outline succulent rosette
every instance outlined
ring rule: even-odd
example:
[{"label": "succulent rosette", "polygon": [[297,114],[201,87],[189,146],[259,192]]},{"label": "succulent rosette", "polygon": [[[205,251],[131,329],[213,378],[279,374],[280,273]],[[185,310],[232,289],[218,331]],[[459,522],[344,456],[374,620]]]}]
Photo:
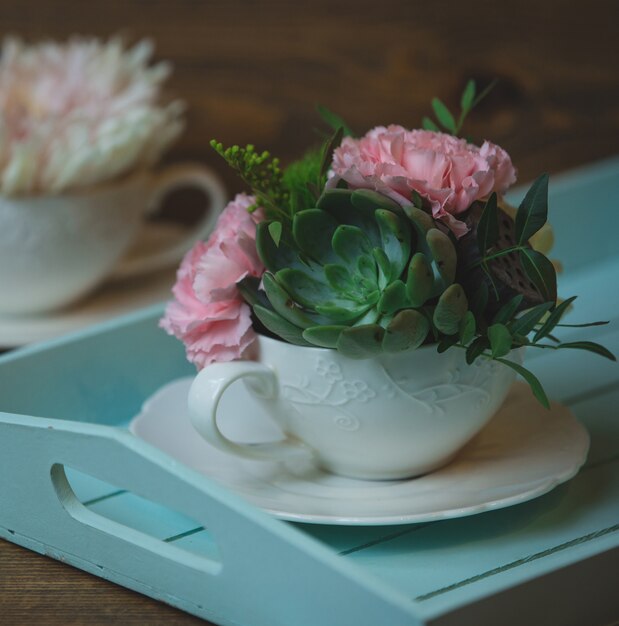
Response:
[{"label": "succulent rosette", "polygon": [[[486,140],[480,147],[457,136],[468,113],[486,92],[477,95],[471,80],[462,95],[460,115],[456,117],[438,99],[432,101],[437,123],[425,117],[422,129],[408,130],[400,126],[378,127],[357,140],[342,119],[322,107],[321,115],[336,131],[321,149],[312,150],[284,169],[268,152],[258,153],[253,146],[225,148],[215,141],[210,143],[251,189],[253,196],[242,203],[245,219],[234,213],[236,228],[218,227],[202,252],[185,260],[193,269],[181,268],[175,292],[178,302],[170,304],[163,326],[186,342],[189,357],[200,367],[209,362],[241,357],[258,331],[297,345],[333,349],[350,358],[369,358],[435,344],[438,351],[465,349],[468,364],[479,358],[491,358],[515,370],[528,382],[537,398],[548,407],[548,400],[537,377],[508,356],[515,349],[526,346],[549,349],[585,349],[614,360],[614,356],[601,345],[586,341],[563,343],[552,334],[576,297],[558,302],[555,267],[545,255],[553,237],[547,226],[548,175],[537,178],[517,209],[507,206],[502,195],[515,180],[515,171],[508,153]],[[218,321],[217,307],[225,303],[237,312],[232,324],[223,312]],[[217,327],[235,329],[224,337]],[[240,209],[238,199],[231,211]]]}]

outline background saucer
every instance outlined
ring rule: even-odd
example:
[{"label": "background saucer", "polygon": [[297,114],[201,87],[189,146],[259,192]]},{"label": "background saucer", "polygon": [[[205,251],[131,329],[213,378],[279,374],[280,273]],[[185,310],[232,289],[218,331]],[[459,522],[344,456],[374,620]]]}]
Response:
[{"label": "background saucer", "polygon": [[[450,464],[434,472],[414,479],[395,481],[370,481],[349,479],[327,473],[313,466],[310,461],[296,461],[294,465],[241,459],[215,449],[199,437],[191,425],[186,406],[186,399],[192,379],[186,378],[168,384],[146,402],[141,413],[132,421],[130,428],[133,433],[187,465],[238,493],[253,504],[282,519],[311,523],[369,525],[402,524],[465,516],[524,502],[545,493],[573,476],[585,460],[589,444],[588,433],[567,408],[555,403],[549,412],[536,402],[527,386],[516,382],[502,408],[484,430],[468,444]],[[241,382],[234,384],[234,391],[225,394],[221,403],[219,420],[226,435],[240,441],[264,441],[282,437],[276,427],[252,400]]]}]

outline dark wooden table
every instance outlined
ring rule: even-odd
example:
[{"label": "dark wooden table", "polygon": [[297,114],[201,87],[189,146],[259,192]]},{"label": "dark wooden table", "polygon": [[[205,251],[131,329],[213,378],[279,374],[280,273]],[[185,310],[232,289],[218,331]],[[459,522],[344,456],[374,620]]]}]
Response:
[{"label": "dark wooden table", "polygon": [[[253,143],[289,160],[315,139],[315,102],[346,115],[350,125],[360,133],[374,125],[396,122],[409,127],[418,126],[434,94],[453,104],[469,76],[482,84],[499,77],[499,85],[473,115],[467,130],[471,136],[491,139],[509,151],[524,182],[545,170],[553,173],[614,154],[619,150],[619,39],[617,35],[619,4],[614,1],[522,0],[506,4],[490,0],[433,3],[419,0],[293,3],[282,1],[110,0],[96,4],[72,0],[4,0],[0,6],[0,24],[4,34],[19,34],[31,40],[47,36],[61,39],[75,32],[105,36],[122,30],[131,39],[150,35],[157,44],[157,57],[173,60],[176,72],[169,85],[171,94],[184,98],[189,106],[187,132],[168,157],[169,161],[193,159],[209,164],[222,175],[231,193],[241,188],[207,144],[213,136],[227,143]],[[7,626],[36,623],[42,625],[148,625],[205,623],[144,597],[8,543],[0,542],[0,623]]]}]

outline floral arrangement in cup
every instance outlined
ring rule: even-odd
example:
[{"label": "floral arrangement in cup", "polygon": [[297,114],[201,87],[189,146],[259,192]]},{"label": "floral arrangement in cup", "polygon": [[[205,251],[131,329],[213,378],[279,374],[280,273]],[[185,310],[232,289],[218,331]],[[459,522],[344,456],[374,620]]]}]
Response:
[{"label": "floral arrangement in cup", "polygon": [[188,358],[200,368],[214,362],[242,358],[260,331],[295,345],[329,348],[355,359],[415,349],[424,344],[435,344],[439,353],[451,349],[465,350],[468,364],[480,358],[494,359],[517,371],[529,384],[538,400],[548,408],[548,399],[537,377],[508,356],[512,350],[525,346],[544,349],[583,349],[616,360],[602,345],[587,341],[561,343],[552,333],[576,297],[558,302],[555,266],[546,256],[553,237],[546,224],[548,176],[544,174],[533,183],[517,210],[506,203],[502,197],[517,178],[509,153],[487,140],[480,146],[458,136],[469,112],[487,92],[477,93],[474,81],[469,81],[462,95],[460,115],[454,116],[438,98],[432,101],[436,122],[424,117],[422,129],[409,130],[397,125],[375,128],[357,138],[341,118],[321,107],[322,117],[336,132],[325,144],[284,168],[267,152],[257,152],[253,146],[225,148],[216,141],[210,143],[251,189],[251,195],[240,194],[225,208],[211,237],[188,253],[179,270],[173,296],[160,325],[185,343]]},{"label": "floral arrangement in cup", "polygon": [[128,49],[118,37],[105,42],[95,39],[74,38],[65,43],[45,42],[29,46],[14,37],[4,41],[0,63],[0,194],[5,196],[40,193],[55,193],[68,189],[88,187],[153,164],[181,132],[183,105],[178,101],[162,103],[161,86],[171,70],[167,62],[149,66],[153,45],[145,40]]}]

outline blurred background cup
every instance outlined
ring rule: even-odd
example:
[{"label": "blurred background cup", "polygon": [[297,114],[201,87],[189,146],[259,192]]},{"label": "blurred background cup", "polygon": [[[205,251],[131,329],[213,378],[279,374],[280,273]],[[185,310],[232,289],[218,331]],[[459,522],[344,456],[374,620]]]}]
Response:
[{"label": "blurred background cup", "polygon": [[[115,181],[64,193],[0,197],[0,315],[44,313],[69,304],[87,293],[106,279],[130,278],[176,265],[185,253],[196,241],[207,237],[225,203],[225,193],[216,176],[203,166],[196,164],[180,164],[155,172],[137,172]],[[196,187],[210,199],[210,206],[199,221],[183,237],[153,251],[122,258],[139,237],[149,215],[157,212],[166,196],[176,189]]]},{"label": "blurred background cup", "polygon": [[[184,127],[184,102],[164,96],[163,85],[172,71],[169,62],[150,63],[154,48],[148,39],[129,46],[118,36],[107,40],[74,36],[63,42],[45,40],[30,44],[12,36],[4,39],[0,61],[0,316],[46,313],[72,303],[108,278],[129,278],[176,266],[184,254],[198,239],[206,238],[225,203],[225,193],[217,177],[203,165],[191,164],[159,168],[163,153],[178,139]],[[209,204],[190,228],[176,229],[175,237],[152,237],[159,232],[149,216],[156,214],[170,193],[179,188],[196,188],[207,196]]]}]

